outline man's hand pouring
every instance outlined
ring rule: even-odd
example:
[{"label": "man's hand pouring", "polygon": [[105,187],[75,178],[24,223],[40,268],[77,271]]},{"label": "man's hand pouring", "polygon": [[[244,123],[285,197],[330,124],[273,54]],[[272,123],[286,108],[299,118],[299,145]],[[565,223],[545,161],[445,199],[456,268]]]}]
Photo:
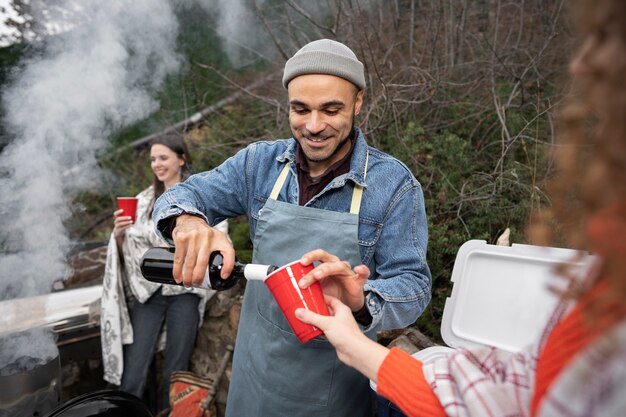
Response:
[{"label": "man's hand pouring", "polygon": [[175,226],[171,234],[175,245],[173,276],[177,283],[182,282],[185,287],[200,286],[206,273],[210,255],[213,251],[220,251],[223,257],[223,267],[221,271],[221,278],[228,278],[234,266],[235,258],[235,252],[226,234],[209,226],[202,217],[184,214],[177,217]]}]

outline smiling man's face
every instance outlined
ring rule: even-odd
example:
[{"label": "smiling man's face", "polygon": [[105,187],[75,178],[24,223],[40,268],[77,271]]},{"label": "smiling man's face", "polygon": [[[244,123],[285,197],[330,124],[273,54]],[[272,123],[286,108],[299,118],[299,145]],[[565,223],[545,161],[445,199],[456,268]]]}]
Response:
[{"label": "smiling man's face", "polygon": [[312,176],[317,176],[323,173],[327,168],[347,154],[351,146],[349,138],[354,122],[354,116],[359,113],[362,105],[363,91],[357,91],[357,87],[348,81],[332,75],[318,74],[309,74],[296,77],[288,84],[289,105],[289,121],[292,133],[299,144],[307,160]]}]

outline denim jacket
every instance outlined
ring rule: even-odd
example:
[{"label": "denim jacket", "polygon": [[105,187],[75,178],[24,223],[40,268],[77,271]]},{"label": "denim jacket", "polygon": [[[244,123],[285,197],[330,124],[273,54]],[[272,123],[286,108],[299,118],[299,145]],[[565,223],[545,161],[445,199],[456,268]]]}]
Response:
[{"label": "denim jacket", "polygon": [[[421,186],[406,166],[396,159],[374,148],[368,146],[360,130],[356,128],[357,136],[349,172],[333,179],[324,189],[307,203],[308,207],[345,212],[349,211],[354,182],[364,187],[359,219],[358,239],[362,263],[369,267],[372,274],[365,285],[367,307],[374,320],[364,331],[404,328],[414,323],[431,299],[431,275],[426,260],[427,238],[427,223]],[[172,243],[163,233],[171,217],[186,213],[199,215],[212,226],[225,219],[246,214],[250,227],[250,238],[254,242],[257,219],[285,162],[290,164],[291,172],[279,196],[280,201],[298,204],[299,194],[295,161],[297,141],[291,139],[255,142],[237,153],[213,170],[197,174],[167,190],[157,201],[153,213],[153,219],[161,236]],[[367,172],[364,180],[365,155],[369,153]]]}]

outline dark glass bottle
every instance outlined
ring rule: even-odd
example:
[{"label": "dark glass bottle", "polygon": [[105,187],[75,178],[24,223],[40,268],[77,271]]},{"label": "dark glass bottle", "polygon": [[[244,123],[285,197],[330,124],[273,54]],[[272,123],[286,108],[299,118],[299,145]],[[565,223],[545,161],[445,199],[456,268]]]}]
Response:
[{"label": "dark glass bottle", "polygon": [[[198,288],[210,289],[218,291],[222,291],[233,287],[240,279],[244,278],[248,280],[263,280],[278,267],[271,265],[247,264],[241,263],[236,257],[234,267],[230,276],[223,280],[220,275],[223,264],[223,257],[219,250],[211,253],[207,270],[203,282]],[[173,285],[183,285],[182,283],[178,284],[173,277],[174,248],[155,247],[146,251],[141,260],[141,271],[144,278],[152,282]]]}]

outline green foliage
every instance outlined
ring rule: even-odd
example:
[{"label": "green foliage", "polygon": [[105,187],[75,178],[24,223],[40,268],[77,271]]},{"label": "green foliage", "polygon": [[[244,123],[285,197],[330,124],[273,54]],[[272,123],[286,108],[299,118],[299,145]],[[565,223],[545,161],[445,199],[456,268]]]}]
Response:
[{"label": "green foliage", "polygon": [[[548,147],[536,137],[548,137],[546,121],[528,122],[538,119],[536,109],[531,106],[511,107],[506,113],[506,126],[512,140],[503,139],[503,132],[493,129],[499,122],[493,113],[478,125],[469,123],[453,123],[463,115],[471,113],[474,104],[460,101],[449,107],[449,112],[439,112],[437,116],[439,124],[453,126],[455,131],[428,128],[418,123],[408,115],[404,118],[397,118],[392,128],[377,131],[375,136],[368,139],[382,149],[406,163],[423,186],[429,231],[428,261],[433,277],[433,298],[428,308],[414,325],[437,341],[441,341],[440,324],[445,302],[451,291],[450,278],[458,249],[466,240],[479,239],[494,244],[499,235],[509,228],[512,242],[524,242],[524,228],[532,208],[545,202],[540,185],[547,172]],[[536,131],[529,132],[531,125]]]},{"label": "green foliage", "polygon": [[73,214],[67,224],[70,234],[74,236],[76,240],[85,240],[88,236],[91,241],[105,241],[109,239],[109,235],[113,227],[113,212],[116,208],[116,201],[115,196],[88,190],[80,193],[75,199],[71,209]]},{"label": "green foliage", "polygon": [[[6,47],[0,48],[0,88],[1,88],[10,82],[12,77],[19,72],[17,66],[18,63],[24,52],[25,48],[24,44],[16,44]],[[0,152],[2,152],[4,146],[12,140],[12,138],[7,137],[4,124],[0,124]],[[5,106],[0,106],[0,120],[3,120],[5,116]]]},{"label": "green foliage", "polygon": [[0,85],[4,85],[8,82],[11,75],[11,71],[16,69],[15,65],[16,66],[19,62],[23,55],[26,48],[24,44],[14,44],[9,46],[0,48]]},{"label": "green foliage", "polygon": [[247,263],[251,262],[253,249],[252,241],[250,239],[250,233],[249,224],[245,216],[240,216],[229,221],[229,234],[237,253],[237,255],[242,262]]},{"label": "green foliage", "polygon": [[188,141],[191,145],[190,152],[192,152],[196,169],[200,171],[210,169],[218,165],[251,142],[261,139],[276,138],[272,132],[276,125],[276,114],[267,110],[265,106],[257,100],[243,98],[240,102],[209,116],[206,120],[203,127],[192,132],[188,136]]}]

